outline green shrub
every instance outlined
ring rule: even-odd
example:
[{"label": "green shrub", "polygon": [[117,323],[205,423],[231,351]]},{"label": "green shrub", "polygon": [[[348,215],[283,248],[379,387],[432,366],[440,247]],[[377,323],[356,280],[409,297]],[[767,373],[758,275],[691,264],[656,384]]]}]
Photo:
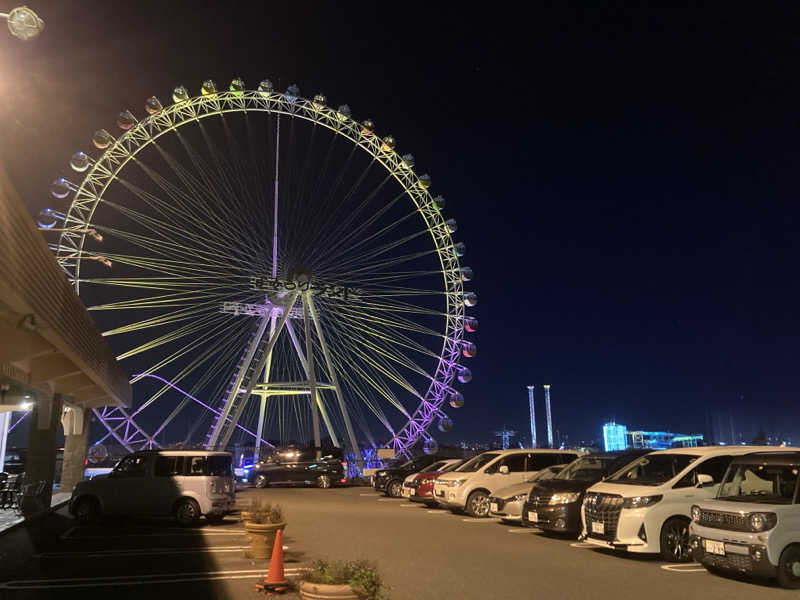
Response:
[{"label": "green shrub", "polygon": [[310,583],[337,585],[348,584],[363,600],[379,600],[386,598],[381,594],[382,583],[374,565],[367,561],[337,561],[317,560],[312,567],[301,575],[301,579]]}]

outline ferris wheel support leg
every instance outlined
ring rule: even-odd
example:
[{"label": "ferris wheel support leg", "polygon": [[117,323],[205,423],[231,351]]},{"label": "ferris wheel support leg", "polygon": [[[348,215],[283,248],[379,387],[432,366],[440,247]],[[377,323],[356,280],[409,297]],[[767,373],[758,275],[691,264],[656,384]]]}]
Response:
[{"label": "ferris wheel support leg", "polygon": [[[339,448],[341,447],[340,443],[331,423],[326,409],[319,392],[317,395],[317,405],[325,425],[334,447]],[[293,327],[291,321],[287,321],[286,327],[298,357],[303,367],[306,377],[310,375],[307,361]]]},{"label": "ferris wheel support leg", "polygon": [[[220,433],[225,429],[230,412],[234,402],[237,397],[243,379],[249,368],[258,347],[266,330],[269,318],[265,315],[261,320],[258,326],[258,332],[253,338],[250,346],[247,350],[238,372],[235,380],[226,400],[224,407],[219,416],[206,446],[210,450],[216,447],[219,439]],[[251,381],[255,381],[256,377],[251,377]]]},{"label": "ferris wheel support leg", "polygon": [[[254,455],[254,461],[260,460],[260,450],[261,440],[263,436],[263,429],[267,400],[269,396],[265,394],[261,396],[260,401],[258,421],[257,425]],[[272,358],[270,354],[266,364],[263,376],[263,383],[269,383]],[[270,339],[274,336],[276,324],[276,317],[274,311],[270,317]]]},{"label": "ferris wheel support leg", "polygon": [[350,419],[348,411],[345,404],[340,384],[331,360],[330,355],[314,304],[312,296],[308,295],[308,306],[320,344],[330,377],[335,389],[337,398],[343,417],[350,443],[359,469],[363,467],[363,462]]},{"label": "ferris wheel support leg", "polygon": [[[254,369],[254,373],[260,373],[265,366],[267,361],[271,355],[276,342],[284,327],[298,294],[295,290],[289,298],[285,309],[278,320],[274,334],[270,338],[263,355]],[[251,377],[247,387],[234,413],[231,417],[231,425],[225,428],[224,433],[219,437],[218,448],[225,448],[227,445],[238,421],[248,400],[252,394],[257,382],[258,377]],[[234,400],[238,394],[233,396]]]},{"label": "ferris wheel support leg", "polygon": [[310,293],[306,292],[301,296],[302,301],[306,343],[307,365],[307,375],[310,391],[309,399],[312,416],[312,424],[316,454],[317,459],[319,459],[321,445],[319,419],[317,408],[318,402],[317,396],[316,379],[314,367],[314,360],[312,344],[311,325],[309,315],[308,302],[310,298]]}]

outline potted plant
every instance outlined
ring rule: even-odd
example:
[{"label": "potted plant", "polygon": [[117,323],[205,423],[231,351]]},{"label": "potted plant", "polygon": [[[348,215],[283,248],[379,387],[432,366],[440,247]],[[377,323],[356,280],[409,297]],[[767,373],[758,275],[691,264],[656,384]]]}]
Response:
[{"label": "potted plant", "polygon": [[299,590],[301,598],[305,600],[329,599],[346,600],[380,600],[385,597],[381,594],[382,584],[373,564],[366,561],[337,561],[317,560],[311,568],[302,574]]},{"label": "potted plant", "polygon": [[258,559],[270,559],[277,530],[284,530],[286,523],[281,507],[264,501],[262,497],[256,495],[251,502],[248,510],[243,513],[245,530],[247,531],[250,544],[250,557]]}]

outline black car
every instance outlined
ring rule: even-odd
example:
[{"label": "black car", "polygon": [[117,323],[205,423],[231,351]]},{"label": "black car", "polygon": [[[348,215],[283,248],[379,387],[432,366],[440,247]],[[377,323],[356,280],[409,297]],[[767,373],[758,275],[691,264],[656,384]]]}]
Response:
[{"label": "black car", "polygon": [[249,472],[248,479],[258,488],[264,488],[271,485],[302,485],[326,488],[346,483],[346,471],[347,463],[342,459],[341,452],[310,449],[287,448],[275,451],[264,460],[253,465]]},{"label": "black car", "polygon": [[397,466],[388,467],[377,471],[374,478],[374,490],[384,492],[387,496],[394,497],[401,497],[403,481],[410,474],[424,470],[435,462],[439,461],[447,457],[441,457],[433,455],[421,455]]},{"label": "black car", "polygon": [[576,535],[580,534],[582,527],[580,510],[585,492],[591,486],[614,473],[641,456],[654,451],[650,449],[629,449],[629,450],[599,453],[583,456],[573,461],[553,478],[536,482],[532,488],[522,510],[522,524],[528,527],[536,527],[545,531]]}]

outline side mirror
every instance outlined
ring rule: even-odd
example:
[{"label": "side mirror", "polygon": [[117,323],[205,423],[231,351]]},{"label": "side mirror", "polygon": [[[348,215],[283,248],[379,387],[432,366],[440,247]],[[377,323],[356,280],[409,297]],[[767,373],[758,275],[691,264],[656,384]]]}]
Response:
[{"label": "side mirror", "polygon": [[509,474],[509,470],[508,466],[504,465],[503,465],[499,467],[499,473],[502,474],[506,475]]},{"label": "side mirror", "polygon": [[707,474],[699,473],[697,475],[697,482],[696,487],[700,488],[709,486],[714,485],[713,477]]}]

